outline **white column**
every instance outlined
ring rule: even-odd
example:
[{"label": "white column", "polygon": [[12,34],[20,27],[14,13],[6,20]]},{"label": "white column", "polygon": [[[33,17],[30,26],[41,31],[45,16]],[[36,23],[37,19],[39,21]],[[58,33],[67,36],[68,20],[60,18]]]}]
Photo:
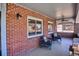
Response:
[{"label": "white column", "polygon": [[0,12],[1,10],[1,2],[0,4]]},{"label": "white column", "polygon": [[4,3],[2,4],[1,5],[1,44],[2,56],[7,56],[7,50],[6,37],[6,4]]}]

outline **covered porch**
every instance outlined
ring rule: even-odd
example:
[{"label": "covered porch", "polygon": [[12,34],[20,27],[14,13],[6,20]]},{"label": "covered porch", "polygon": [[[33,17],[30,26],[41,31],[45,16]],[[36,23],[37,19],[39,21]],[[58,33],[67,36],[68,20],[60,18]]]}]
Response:
[{"label": "covered porch", "polygon": [[[79,33],[79,27],[78,29],[79,22],[78,17],[79,13],[78,8],[79,10],[79,4],[67,3],[62,3],[64,4],[59,3],[57,4],[49,3],[43,4],[45,3],[7,3],[3,4],[0,4],[0,9],[1,9],[0,11],[1,15],[0,13],[1,27],[1,34],[0,45],[1,55],[16,56],[21,56],[19,55],[24,56],[68,56],[69,54],[69,46],[72,45],[72,41],[75,36],[76,38],[76,34]],[[39,45],[40,37],[43,36],[47,37],[53,33],[53,34],[55,33],[59,34],[61,36],[61,40],[63,41],[59,42],[61,41],[52,41],[52,43],[51,50],[47,48],[40,48]]]}]

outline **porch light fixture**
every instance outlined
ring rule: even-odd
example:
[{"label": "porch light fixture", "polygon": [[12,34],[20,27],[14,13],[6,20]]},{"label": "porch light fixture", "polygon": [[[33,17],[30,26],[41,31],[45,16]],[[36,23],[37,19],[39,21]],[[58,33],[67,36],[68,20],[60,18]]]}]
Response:
[{"label": "porch light fixture", "polygon": [[18,13],[17,12],[16,17],[18,21],[20,17],[22,17],[22,15],[21,15]]}]

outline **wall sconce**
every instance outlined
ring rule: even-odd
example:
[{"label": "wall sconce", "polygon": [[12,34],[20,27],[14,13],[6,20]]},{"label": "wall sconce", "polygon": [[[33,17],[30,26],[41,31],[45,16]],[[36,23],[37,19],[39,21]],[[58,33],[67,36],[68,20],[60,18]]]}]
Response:
[{"label": "wall sconce", "polygon": [[17,20],[21,17],[22,17],[18,12],[16,15]]}]

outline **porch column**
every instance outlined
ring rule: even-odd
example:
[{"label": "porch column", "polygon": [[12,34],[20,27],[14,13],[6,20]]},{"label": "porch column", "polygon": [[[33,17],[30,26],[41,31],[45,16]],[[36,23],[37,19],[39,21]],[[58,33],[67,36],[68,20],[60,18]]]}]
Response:
[{"label": "porch column", "polygon": [[2,4],[1,5],[1,46],[2,56],[7,56],[7,50],[6,37],[6,4],[4,3]]}]

